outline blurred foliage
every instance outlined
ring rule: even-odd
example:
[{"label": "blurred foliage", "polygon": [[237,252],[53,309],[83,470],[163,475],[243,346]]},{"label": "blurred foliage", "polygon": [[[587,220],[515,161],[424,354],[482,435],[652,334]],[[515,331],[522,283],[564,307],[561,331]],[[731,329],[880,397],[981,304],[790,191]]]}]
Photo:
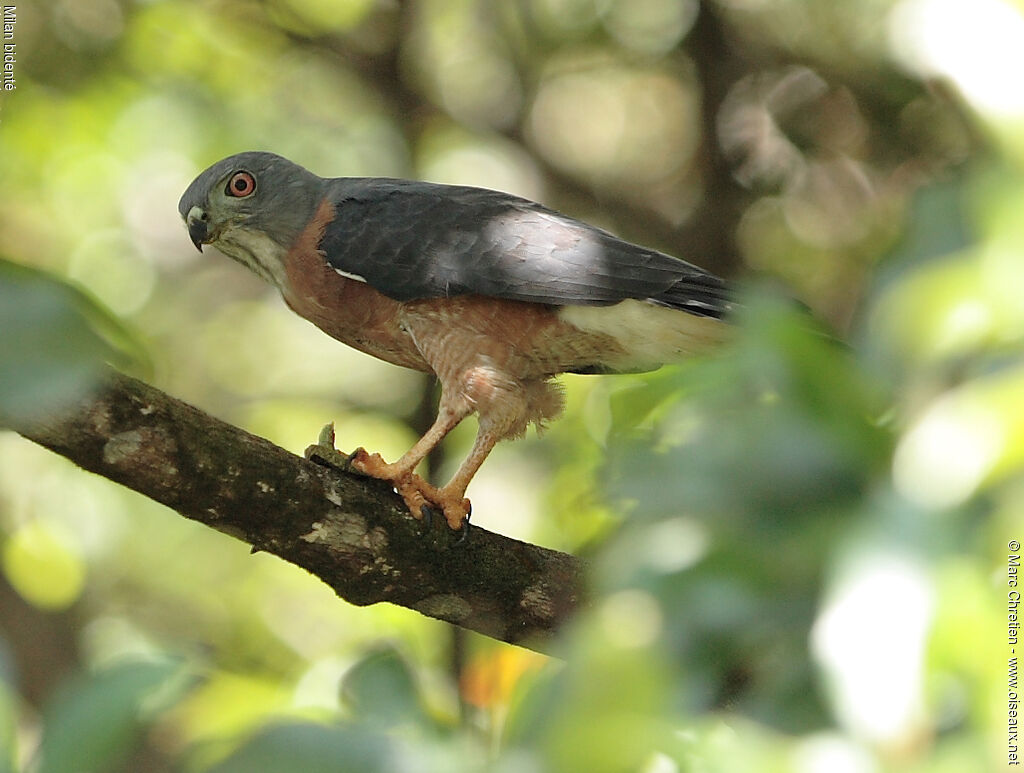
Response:
[{"label": "blurred foliage", "polygon": [[[0,771],[602,771],[986,772],[1006,762],[1006,545],[1024,532],[1024,305],[1021,300],[1024,190],[1024,10],[1015,0],[515,0],[336,0],[46,0],[17,6],[15,90],[0,92],[0,252],[12,261],[0,263],[0,410],[49,414],[90,386],[100,361],[146,368],[156,385],[298,452],[333,418],[341,446],[367,445],[393,458],[412,441],[424,401],[425,380],[337,345],[285,309],[278,298],[228,260],[194,252],[177,217],[175,201],[198,170],[226,154],[257,147],[277,151],[323,175],[392,175],[480,185],[516,192],[728,275],[746,277],[735,339],[718,354],[642,376],[565,378],[569,411],[544,437],[501,446],[472,485],[475,517],[483,526],[588,556],[596,599],[559,641],[560,661],[474,637],[455,641],[446,627],[400,608],[349,608],[305,574],[89,475],[10,434],[0,435]],[[437,474],[446,475],[473,437],[471,425],[454,433]],[[795,294],[827,327],[782,298]]]},{"label": "blurred foliage", "polygon": [[149,662],[123,662],[95,675],[80,678],[66,685],[56,694],[44,715],[44,731],[38,750],[40,773],[61,773],[72,770],[96,771],[113,769],[132,750],[134,738],[144,726],[147,716],[158,708],[151,699],[160,687],[165,687],[177,668],[172,664]]},{"label": "blurred foliage", "polygon": [[0,328],[5,332],[0,341],[0,415],[18,418],[39,418],[59,411],[89,391],[101,376],[103,363],[110,360],[124,369],[143,367],[148,360],[143,347],[119,319],[85,293],[40,271],[0,259]]}]

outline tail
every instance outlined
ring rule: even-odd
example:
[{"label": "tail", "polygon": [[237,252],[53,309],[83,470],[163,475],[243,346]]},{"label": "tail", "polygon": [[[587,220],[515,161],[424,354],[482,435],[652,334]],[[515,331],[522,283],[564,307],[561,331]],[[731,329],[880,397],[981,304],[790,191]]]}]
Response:
[{"label": "tail", "polygon": [[734,309],[733,294],[725,281],[709,273],[695,271],[679,278],[677,282],[661,293],[647,300],[658,305],[680,310],[701,317],[716,319],[725,319]]}]

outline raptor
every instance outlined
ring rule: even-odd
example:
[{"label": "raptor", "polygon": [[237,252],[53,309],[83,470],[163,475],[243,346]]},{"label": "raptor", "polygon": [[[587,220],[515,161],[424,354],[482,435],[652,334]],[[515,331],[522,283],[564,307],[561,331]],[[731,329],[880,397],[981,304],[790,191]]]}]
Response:
[{"label": "raptor", "polygon": [[[392,463],[358,448],[350,465],[360,473],[389,481],[417,519],[440,509],[451,529],[463,529],[470,510],[466,487],[497,442],[556,418],[563,409],[563,395],[553,377],[564,372],[592,374],[646,371],[710,348],[727,338],[730,291],[722,280],[697,266],[660,252],[624,241],[607,232],[517,196],[491,190],[387,178],[322,178],[280,156],[265,152],[245,152],[223,159],[202,172],[182,195],[178,209],[197,248],[209,243],[278,288],[290,308],[335,339],[393,364],[437,375],[442,389],[436,421],[405,455]],[[461,421],[475,412],[480,426],[471,452],[445,486],[435,487],[414,473],[419,462]]]}]

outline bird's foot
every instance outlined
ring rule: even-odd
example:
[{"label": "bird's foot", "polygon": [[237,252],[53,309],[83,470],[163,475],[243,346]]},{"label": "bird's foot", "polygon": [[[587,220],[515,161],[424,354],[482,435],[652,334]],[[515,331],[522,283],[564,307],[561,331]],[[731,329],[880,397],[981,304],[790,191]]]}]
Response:
[{"label": "bird's foot", "polygon": [[472,508],[470,500],[462,496],[431,485],[417,475],[412,475],[407,478],[393,483],[413,515],[429,524],[436,513],[442,513],[451,530],[461,532],[464,537],[467,530]]},{"label": "bird's foot", "polygon": [[407,474],[400,478],[389,480],[402,497],[413,516],[424,521],[428,529],[435,514],[442,514],[450,528],[461,533],[460,543],[465,537],[471,511],[471,504],[468,498],[432,485],[416,474]]},{"label": "bird's foot", "polygon": [[[469,504],[458,528],[459,536],[455,543],[456,546],[463,544],[468,536],[472,506]],[[425,531],[429,529],[432,522],[434,512],[434,508],[428,505],[424,505],[421,509],[422,516]],[[454,530],[457,530],[451,526],[451,521],[446,517],[450,527]],[[468,503],[468,499],[463,500]]]},{"label": "bird's foot", "polygon": [[407,476],[395,465],[386,463],[378,453],[369,454],[362,446],[350,453],[339,451],[334,446],[335,440],[334,427],[332,423],[325,426],[320,432],[317,443],[306,448],[304,453],[305,457],[317,463],[351,473],[356,473],[394,483],[402,479]]},{"label": "bird's foot", "polygon": [[321,431],[318,443],[306,449],[306,458],[343,470],[386,481],[400,494],[413,517],[425,521],[428,528],[435,513],[442,513],[450,528],[461,533],[460,542],[465,539],[471,510],[470,500],[459,493],[450,492],[432,485],[416,474],[397,464],[389,464],[377,453],[370,453],[360,447],[348,455],[334,448],[333,425],[329,425]]},{"label": "bird's foot", "polygon": [[389,481],[393,483],[409,475],[403,468],[399,468],[398,465],[386,463],[379,453],[370,453],[360,446],[347,457],[350,469],[355,472],[371,477]]}]

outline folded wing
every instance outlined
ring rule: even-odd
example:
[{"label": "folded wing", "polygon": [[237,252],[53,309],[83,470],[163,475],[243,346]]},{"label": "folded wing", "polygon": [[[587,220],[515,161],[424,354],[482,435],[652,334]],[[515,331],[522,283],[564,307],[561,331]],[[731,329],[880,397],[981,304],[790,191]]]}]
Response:
[{"label": "folded wing", "polygon": [[328,191],[336,213],[320,245],[332,266],[346,274],[360,277],[380,292],[399,301],[473,294],[561,306],[598,306],[615,304],[627,299],[646,300],[701,316],[719,318],[730,309],[729,292],[721,279],[695,266],[660,252],[628,243],[605,231],[560,214],[525,199],[485,189],[376,178],[340,178],[330,182]]}]

